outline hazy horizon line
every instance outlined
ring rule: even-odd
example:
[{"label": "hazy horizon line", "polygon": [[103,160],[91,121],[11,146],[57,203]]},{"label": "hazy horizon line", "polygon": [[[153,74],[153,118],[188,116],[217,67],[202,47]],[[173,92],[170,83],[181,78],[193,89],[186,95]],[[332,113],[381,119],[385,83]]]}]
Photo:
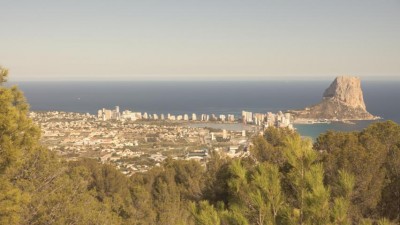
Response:
[{"label": "hazy horizon line", "polygon": [[[257,78],[237,79],[120,79],[116,80],[108,79],[81,79],[83,80],[75,79],[66,79],[58,80],[54,79],[32,80],[19,80],[9,79],[8,82],[11,83],[18,83],[23,82],[27,83],[44,82],[95,82],[101,83],[108,82],[252,82],[283,81],[287,82],[296,81],[294,82],[301,81],[333,81],[337,76],[332,76],[331,78],[325,77],[321,78],[309,77],[300,78],[296,77],[283,77],[256,79]],[[356,77],[360,77],[361,81],[400,81],[400,74],[399,76],[381,77],[370,77],[354,76]]]}]

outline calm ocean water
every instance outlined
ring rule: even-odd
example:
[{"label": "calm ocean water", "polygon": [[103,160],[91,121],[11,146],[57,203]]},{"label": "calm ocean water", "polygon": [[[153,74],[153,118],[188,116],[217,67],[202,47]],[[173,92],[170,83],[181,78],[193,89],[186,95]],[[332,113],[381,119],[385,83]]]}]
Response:
[{"label": "calm ocean water", "polygon": [[[87,112],[94,114],[101,108],[113,108],[118,105],[122,110],[127,109],[151,113],[170,113],[174,114],[193,113],[205,113],[226,114],[231,113],[239,115],[242,110],[257,112],[275,112],[282,110],[303,108],[308,105],[319,102],[323,92],[332,81],[297,81],[225,82],[220,82],[20,82],[16,84],[24,91],[32,110],[38,111],[57,110],[79,112]],[[367,109],[373,114],[400,123],[400,81],[363,81],[362,85]],[[302,135],[315,137],[320,133],[329,129],[340,130],[359,130],[367,126],[368,122],[363,121],[355,125],[341,124],[298,125],[297,129]]]}]

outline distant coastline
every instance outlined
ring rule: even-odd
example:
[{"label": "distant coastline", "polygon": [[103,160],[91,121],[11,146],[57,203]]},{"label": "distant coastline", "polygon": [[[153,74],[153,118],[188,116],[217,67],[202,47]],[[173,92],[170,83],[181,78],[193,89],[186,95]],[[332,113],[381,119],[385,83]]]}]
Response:
[{"label": "distant coastline", "polygon": [[[353,131],[359,131],[365,128],[372,123],[377,122],[376,120],[355,120],[350,123],[338,121],[330,121],[330,123],[325,123],[325,121],[314,123],[293,123],[294,128],[301,136],[310,138],[314,141],[321,133],[325,133],[326,131],[333,130],[346,132]],[[244,131],[258,132],[262,130],[262,127],[256,125],[250,124],[245,124],[238,121],[229,122],[229,121],[221,122],[223,121],[187,121],[155,120],[138,120],[134,123],[151,125],[168,126],[172,125],[185,127],[196,128],[208,128],[220,130],[225,130],[235,132],[241,131],[246,130]],[[37,111],[37,113],[45,113],[47,112],[52,113],[49,111]],[[96,116],[88,114],[94,119]],[[82,114],[84,113],[74,112],[77,114]],[[59,112],[62,113],[72,113],[70,112]]]},{"label": "distant coastline", "polygon": [[348,124],[354,124],[358,121],[369,121],[373,122],[376,121],[383,120],[383,118],[377,116],[372,119],[331,119],[320,119],[316,118],[302,119],[304,118],[299,119],[295,119],[293,120],[293,124],[329,124],[333,122]]},{"label": "distant coastline", "polygon": [[[272,112],[285,111],[289,109],[303,108],[313,102],[319,102],[321,94],[330,82],[326,80],[322,81],[310,81],[226,82],[108,82],[22,82],[17,84],[25,94],[32,111],[63,111],[96,114],[99,107],[111,108],[118,105],[122,108],[136,109],[150,113],[169,113],[176,114],[193,113],[200,114],[204,113],[227,114],[233,114],[238,118],[242,109],[254,112]],[[400,81],[373,81],[365,80],[363,84],[365,102],[370,112],[374,115],[378,115],[387,120],[392,120],[400,124],[400,105],[396,104],[400,95]],[[340,123],[304,125],[295,123],[295,127],[303,135],[315,135],[319,132],[323,132],[330,129],[347,131],[363,129],[370,121],[354,121],[356,125],[351,125]]]}]

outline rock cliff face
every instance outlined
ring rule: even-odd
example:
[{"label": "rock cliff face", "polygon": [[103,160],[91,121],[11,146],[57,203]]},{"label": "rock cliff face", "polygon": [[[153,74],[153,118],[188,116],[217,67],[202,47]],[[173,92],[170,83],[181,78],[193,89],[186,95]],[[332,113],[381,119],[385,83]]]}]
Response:
[{"label": "rock cliff face", "polygon": [[370,114],[367,110],[364,102],[360,79],[358,77],[344,76],[338,76],[333,82],[325,91],[321,102],[313,106],[308,107],[303,110],[295,110],[291,111],[297,119],[325,119],[332,120],[336,119],[341,120],[367,120],[376,119],[378,118]]},{"label": "rock cliff face", "polygon": [[335,99],[346,105],[350,107],[356,108],[360,108],[366,111],[366,107],[364,102],[360,79],[358,77],[342,76],[338,76],[333,82],[325,91],[323,95],[323,98],[331,99]]}]

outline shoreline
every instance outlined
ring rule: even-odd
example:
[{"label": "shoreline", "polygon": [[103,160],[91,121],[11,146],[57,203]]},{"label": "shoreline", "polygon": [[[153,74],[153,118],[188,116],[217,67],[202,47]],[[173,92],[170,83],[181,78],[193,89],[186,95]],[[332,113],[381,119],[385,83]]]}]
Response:
[{"label": "shoreline", "polygon": [[304,125],[323,124],[337,123],[350,124],[354,124],[359,121],[376,121],[383,120],[383,118],[381,117],[373,117],[375,118],[367,119],[318,119],[314,118],[306,119],[297,119],[293,120],[293,124],[296,125]]}]

